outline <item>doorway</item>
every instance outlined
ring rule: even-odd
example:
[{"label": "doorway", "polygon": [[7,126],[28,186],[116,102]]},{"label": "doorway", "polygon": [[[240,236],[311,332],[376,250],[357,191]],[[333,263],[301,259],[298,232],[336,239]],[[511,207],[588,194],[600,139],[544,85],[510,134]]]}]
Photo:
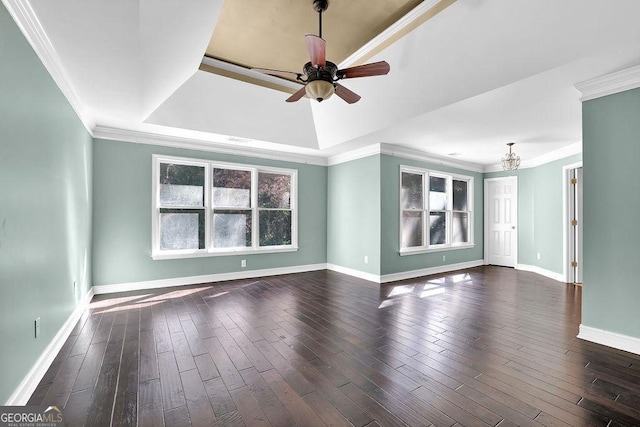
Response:
[{"label": "doorway", "polygon": [[518,186],[517,176],[484,179],[484,205],[485,231],[484,236],[485,264],[511,267],[515,267],[517,263],[518,232],[517,227]]},{"label": "doorway", "polygon": [[563,179],[563,186],[565,195],[564,208],[565,249],[564,254],[564,267],[566,282],[582,285],[583,274],[583,173],[582,162],[565,166],[563,169],[564,174]]}]

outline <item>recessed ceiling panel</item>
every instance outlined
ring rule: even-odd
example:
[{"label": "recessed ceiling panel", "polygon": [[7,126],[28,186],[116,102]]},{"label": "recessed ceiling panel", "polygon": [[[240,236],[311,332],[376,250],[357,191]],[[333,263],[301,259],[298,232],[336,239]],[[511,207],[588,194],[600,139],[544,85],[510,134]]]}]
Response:
[{"label": "recessed ceiling panel", "polygon": [[198,71],[166,100],[144,123],[231,136],[249,140],[262,141],[289,147],[285,149],[290,151],[292,147],[308,149],[318,149],[318,145],[310,103],[289,104],[281,101],[282,93],[274,90],[264,90],[256,91],[254,86],[238,81],[202,71]]},{"label": "recessed ceiling panel", "polygon": [[[226,0],[225,4],[206,52],[207,56],[249,68],[256,67],[298,72],[302,70],[303,65],[309,60],[304,39],[305,34],[318,34],[319,26],[318,13],[312,8],[313,0],[271,0],[267,1],[245,0]],[[329,0],[329,8],[323,13],[322,36],[327,42],[327,59],[337,64],[341,62],[420,4],[423,0],[387,0],[383,1],[361,0]]]}]

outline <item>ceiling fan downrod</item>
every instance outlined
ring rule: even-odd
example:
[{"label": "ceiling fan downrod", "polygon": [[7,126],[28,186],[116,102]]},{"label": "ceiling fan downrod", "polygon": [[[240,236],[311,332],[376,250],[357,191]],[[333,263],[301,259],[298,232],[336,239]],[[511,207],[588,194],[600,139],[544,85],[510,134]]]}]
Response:
[{"label": "ceiling fan downrod", "polygon": [[316,12],[318,12],[319,16],[319,32],[318,37],[322,38],[322,13],[327,10],[328,6],[328,0],[314,0],[313,3],[313,7]]}]

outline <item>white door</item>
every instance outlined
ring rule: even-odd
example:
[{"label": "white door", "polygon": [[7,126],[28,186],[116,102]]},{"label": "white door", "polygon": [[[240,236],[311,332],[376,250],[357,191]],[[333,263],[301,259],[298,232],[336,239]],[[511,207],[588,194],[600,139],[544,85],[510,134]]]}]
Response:
[{"label": "white door", "polygon": [[518,202],[517,195],[517,177],[512,177],[485,179],[485,263],[502,266],[515,267],[517,262],[517,206]]}]

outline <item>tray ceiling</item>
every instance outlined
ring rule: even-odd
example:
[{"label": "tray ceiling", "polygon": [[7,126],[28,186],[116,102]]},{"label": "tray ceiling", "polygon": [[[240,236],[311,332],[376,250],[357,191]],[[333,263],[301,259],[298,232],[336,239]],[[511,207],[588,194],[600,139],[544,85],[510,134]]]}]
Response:
[{"label": "tray ceiling", "polygon": [[[412,1],[332,0],[322,20],[329,61],[341,63],[388,61],[392,71],[384,77],[350,80],[347,87],[363,97],[354,106],[334,98],[320,104],[310,100],[285,104],[283,90],[296,90],[298,84],[250,71],[246,67],[276,68],[296,72],[308,61],[303,35],[317,32],[318,17],[310,0],[195,0],[187,6],[173,0],[55,0],[2,0],[87,128],[97,137],[126,141],[145,142],[193,148],[257,153],[272,158],[290,156],[312,162],[383,144],[449,159],[485,166],[497,164],[509,141],[516,142],[515,151],[526,161],[577,146],[581,140],[581,103],[573,84],[640,64],[640,28],[637,24],[640,8],[638,0],[617,0],[615,8],[607,0],[436,0]],[[225,65],[227,73],[203,71],[208,59],[214,66]],[[211,45],[221,52],[206,52]]]},{"label": "tray ceiling", "polygon": [[[266,1],[244,0],[226,0],[226,1],[206,51],[206,56],[248,68],[257,67],[299,72],[309,59],[304,39],[305,34],[318,34],[318,13],[314,11],[311,0],[274,0]],[[359,0],[330,0],[328,10],[323,13],[322,36],[327,42],[327,59],[337,64],[340,63],[420,4],[423,0],[387,0],[383,1]]]}]

